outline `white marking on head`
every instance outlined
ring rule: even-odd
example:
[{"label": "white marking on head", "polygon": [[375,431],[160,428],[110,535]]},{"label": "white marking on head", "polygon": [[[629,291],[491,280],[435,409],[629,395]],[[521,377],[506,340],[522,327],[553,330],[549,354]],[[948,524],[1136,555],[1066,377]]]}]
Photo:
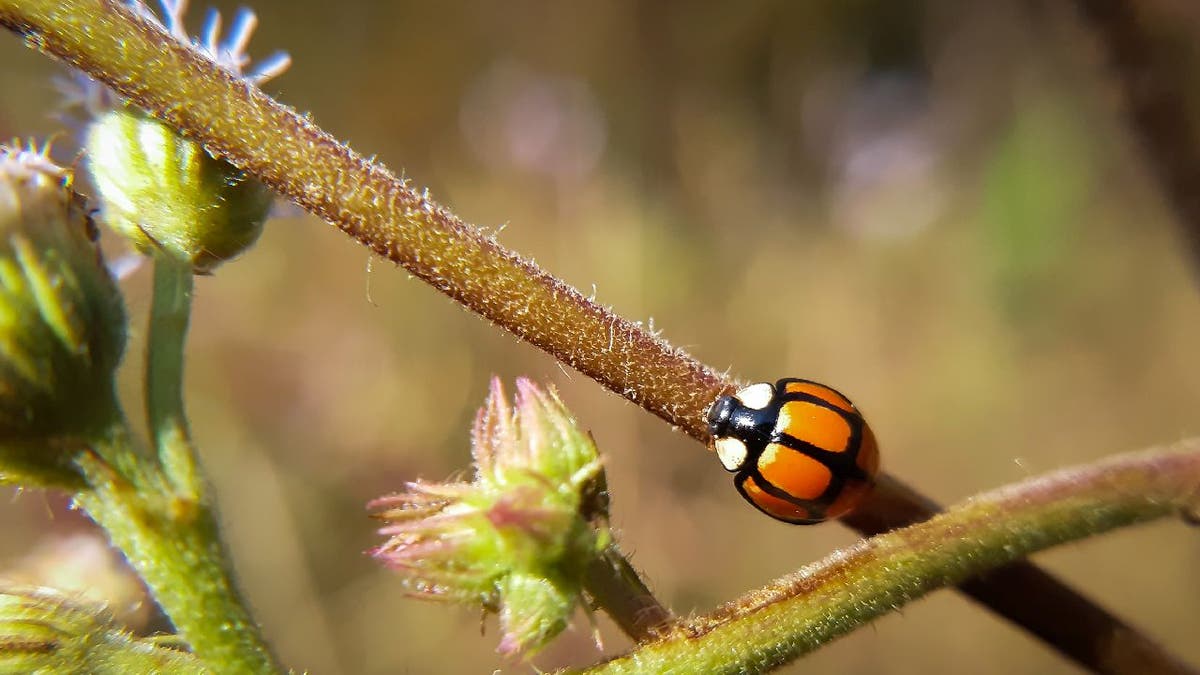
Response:
[{"label": "white marking on head", "polygon": [[764,382],[751,385],[742,389],[736,393],[735,397],[745,406],[754,409],[762,409],[767,407],[775,395],[774,387],[769,383]]},{"label": "white marking on head", "polygon": [[746,445],[739,439],[731,437],[723,437],[716,440],[715,445],[717,454],[722,464],[727,471],[733,472],[739,470],[742,466],[747,458],[748,452]]}]

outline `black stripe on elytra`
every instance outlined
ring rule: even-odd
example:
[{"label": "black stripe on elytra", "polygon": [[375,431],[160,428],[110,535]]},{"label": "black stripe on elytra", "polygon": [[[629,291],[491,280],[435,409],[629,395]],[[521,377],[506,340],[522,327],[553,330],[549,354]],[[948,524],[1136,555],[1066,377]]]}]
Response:
[{"label": "black stripe on elytra", "polygon": [[753,476],[761,489],[765,492],[780,499],[807,509],[811,512],[823,514],[826,509],[831,506],[843,489],[847,481],[847,477],[830,469],[830,479],[825,489],[818,497],[811,499],[798,497],[781,488],[764,476],[756,461],[752,463],[747,462],[746,467],[735,476],[735,481],[744,481],[744,476]]},{"label": "black stripe on elytra", "polygon": [[858,414],[850,412],[811,395],[793,393],[784,398],[784,401],[797,401],[810,403],[837,413],[848,425],[850,433],[845,450],[840,452],[827,450],[802,439],[785,433],[773,434],[771,441],[802,453],[826,466],[836,475],[863,480],[869,479],[866,473],[857,463],[858,457],[862,448],[864,419]]},{"label": "black stripe on elytra", "polygon": [[[762,489],[769,494],[797,505],[810,509],[823,509],[831,505],[843,488],[847,480],[847,476],[839,473],[832,467],[815,457],[813,459],[825,465],[830,471],[830,479],[828,485],[818,497],[811,499],[798,497],[788,492],[767,478],[761,471],[758,464],[759,457],[755,456],[752,461],[747,461],[738,475],[753,475]],[[806,454],[794,448],[783,446],[789,450]]]},{"label": "black stripe on elytra", "polygon": [[816,517],[808,518],[792,518],[779,514],[771,512],[759,504],[749,495],[744,486],[747,480],[753,477],[757,478],[759,487],[774,496],[773,486],[763,480],[760,474],[755,471],[744,471],[737,474],[734,481],[735,487],[741,496],[754,507],[761,512],[775,519],[794,524],[815,524],[823,521],[824,508],[817,505],[807,505],[801,502],[808,500],[797,500],[793,498],[783,497],[784,500],[806,510],[811,515]]},{"label": "black stripe on elytra", "polygon": [[842,452],[833,452],[787,434],[778,434],[772,441],[777,444],[805,455],[828,468],[834,475],[861,480],[866,480],[870,477],[857,463],[858,456],[861,450],[862,433],[861,428],[857,430],[852,429],[847,449]]},{"label": "black stripe on elytra", "polygon": [[822,383],[811,380],[799,378],[782,378],[776,382],[775,389],[778,395],[795,394],[800,392],[785,392],[786,385],[790,383],[815,385],[828,390],[836,394],[848,403],[852,407],[856,408],[849,398],[837,390]]}]

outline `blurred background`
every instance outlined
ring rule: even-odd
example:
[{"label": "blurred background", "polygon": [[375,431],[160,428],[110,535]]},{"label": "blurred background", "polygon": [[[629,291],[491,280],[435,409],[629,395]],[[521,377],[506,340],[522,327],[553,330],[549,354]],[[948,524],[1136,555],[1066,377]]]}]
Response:
[{"label": "blurred background", "polygon": [[[254,56],[288,50],[294,67],[265,88],[365,154],[376,156],[466,219],[631,319],[648,322],[703,361],[753,381],[793,375],[821,380],[847,393],[867,413],[881,441],[885,468],[944,503],[1056,468],[1200,435],[1200,273],[1122,118],[1119,96],[1087,27],[1069,9],[981,0],[878,2],[341,2],[259,0]],[[838,523],[804,529],[773,522],[743,502],[714,457],[664,423],[475,317],[314,218],[285,207],[253,251],[198,282],[187,395],[193,428],[215,483],[242,580],[267,631],[289,666],[314,673],[530,672],[530,666],[499,661],[494,623],[467,609],[405,599],[397,579],[362,554],[379,540],[363,504],[417,477],[440,480],[468,468],[468,425],[493,373],[554,384],[605,453],[618,536],[662,599],[679,613],[704,612],[857,539]],[[943,590],[818,651],[788,672],[1073,672],[1073,665],[952,592]],[[1200,535],[1177,522],[1161,522],[1046,552],[1040,562],[1193,662],[1200,663]],[[153,631],[154,619],[92,528],[57,495],[4,489],[0,513],[0,569],[7,575],[106,592],[134,625]],[[52,78],[66,70],[6,35],[0,38],[0,138],[61,133]],[[127,408],[140,417],[139,383],[149,276],[144,268],[124,282],[133,323],[125,376]],[[533,662],[542,669],[591,663],[600,657],[584,617]],[[1150,26],[1200,35],[1200,11],[1186,1],[1141,2]],[[621,652],[629,643],[601,617],[605,651]],[[70,135],[55,143],[60,163],[75,157]],[[203,16],[197,4],[188,23],[195,33]]]}]

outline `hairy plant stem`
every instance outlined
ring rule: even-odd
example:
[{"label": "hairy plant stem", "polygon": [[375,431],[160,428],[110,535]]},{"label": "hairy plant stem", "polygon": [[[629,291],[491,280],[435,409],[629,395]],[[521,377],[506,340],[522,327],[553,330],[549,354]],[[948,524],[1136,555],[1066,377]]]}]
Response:
[{"label": "hairy plant stem", "polygon": [[[598,673],[692,672],[699,673],[755,673],[769,671],[931,591],[999,567],[1044,548],[1169,515],[1181,515],[1200,488],[1200,438],[1183,443],[1182,449],[1125,455],[1091,465],[1060,471],[972,498],[923,523],[868,539],[807,567],[708,615],[682,622],[663,631],[663,638],[586,672]],[[1104,659],[1091,665],[1101,673],[1187,673],[1196,671],[1160,652],[1128,661],[1129,651],[1118,647],[1130,636],[1120,633],[1107,636],[1113,647]]]},{"label": "hairy plant stem", "polygon": [[300,115],[176,41],[120,4],[103,0],[0,0],[0,23],[24,35],[32,45],[63,58],[201,143],[212,151],[333,224],[363,244],[469,308],[542,349],[698,439],[707,440],[705,412],[718,395],[734,386],[730,379],[587,297],[470,225],[384,167],[366,160]]},{"label": "hairy plant stem", "polygon": [[155,257],[154,286],[147,353],[146,386],[147,416],[157,456],[139,453],[122,419],[93,453],[84,453],[78,463],[90,487],[77,494],[76,501],[97,522],[140,574],[181,635],[207,666],[220,673],[270,673],[281,672],[245,605],[233,579],[229,557],[220,536],[210,492],[198,470],[198,459],[189,437],[182,396],[184,346],[190,317],[193,270],[191,264],[161,253]]},{"label": "hairy plant stem", "polygon": [[[519,336],[704,443],[708,441],[705,417],[713,399],[737,386],[735,381],[595,302],[471,226],[379,164],[368,161],[300,115],[167,36],[117,3],[100,0],[0,0],[0,23],[24,36],[29,45],[62,58],[202,143],[214,152],[475,312]],[[1058,634],[1075,620],[1069,610],[1047,611],[1008,578],[999,576],[973,583],[986,591],[973,595],[1023,626],[1042,625],[1030,630],[1085,667],[1096,667],[1097,654]],[[873,498],[844,522],[867,535],[917,522],[937,512],[937,505],[891,476],[883,476]],[[1106,632],[1130,629],[1051,576],[1042,575],[1048,587],[1076,601],[1070,609],[1087,609],[1097,632],[1090,644],[1103,642]],[[995,598],[1005,598],[1003,608],[992,604]]]},{"label": "hairy plant stem", "polygon": [[160,252],[154,259],[154,289],[149,328],[146,375],[146,394],[147,420],[159,461],[167,478],[176,492],[202,502],[208,490],[197,469],[197,453],[191,442],[183,401],[183,378],[184,346],[189,325],[193,282],[193,269],[191,263]]},{"label": "hairy plant stem", "polygon": [[123,422],[113,428],[103,443],[81,456],[77,463],[90,487],[75,495],[75,502],[100,526],[141,576],[182,637],[207,667],[218,673],[281,673],[248,611],[235,584],[213,511],[207,503],[176,492],[154,460],[147,458],[126,464],[121,471],[102,458],[115,456],[130,457],[135,451],[130,433]]},{"label": "hairy plant stem", "polygon": [[637,642],[643,642],[653,637],[658,630],[674,618],[670,611],[657,600],[625,556],[615,545],[610,545],[601,555],[592,560],[585,575],[584,586],[599,608],[605,611],[627,636]]}]

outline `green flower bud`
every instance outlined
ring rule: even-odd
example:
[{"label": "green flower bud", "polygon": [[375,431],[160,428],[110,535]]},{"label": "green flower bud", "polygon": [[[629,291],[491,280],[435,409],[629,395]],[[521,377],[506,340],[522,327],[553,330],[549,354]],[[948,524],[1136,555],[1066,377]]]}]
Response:
[{"label": "green flower bud", "polygon": [[515,406],[508,402],[498,380],[493,380],[491,392],[475,423],[473,437],[475,477],[471,483],[410,483],[407,492],[379,499],[373,505],[385,509],[379,517],[388,523],[380,531],[391,538],[371,553],[404,576],[406,587],[416,596],[471,604],[500,615],[501,639],[499,650],[506,655],[536,651],[563,630],[580,601],[587,567],[600,556],[610,543],[603,469],[594,442],[578,426],[556,395],[519,378]]},{"label": "green flower bud", "polygon": [[500,623],[502,627],[502,637],[497,651],[506,655],[518,654],[526,647],[539,646],[560,633],[567,627],[569,618],[574,611],[580,591],[571,584],[537,575],[515,571],[502,578],[499,582],[500,593],[504,600],[500,613]]},{"label": "green flower bud", "polygon": [[110,613],[102,606],[75,600],[51,589],[30,587],[0,583],[0,673],[36,673],[50,675],[84,673],[108,674],[125,673],[171,673],[197,675],[210,672],[192,654],[173,648],[169,640],[135,638],[115,623]]},{"label": "green flower bud", "polygon": [[[87,78],[60,83],[66,110],[81,110],[92,118],[86,129],[85,147],[90,171],[101,198],[105,221],[143,252],[161,252],[190,263],[197,274],[210,273],[219,264],[241,253],[257,240],[272,201],[270,191],[229,164],[210,155],[200,144],[184,138],[175,130],[127,103],[102,85]],[[216,65],[255,87],[283,73],[290,66],[290,56],[279,51],[251,68],[251,58],[246,52],[258,19],[249,8],[239,9],[223,39],[221,13],[211,10],[199,35],[191,37],[183,24],[188,2],[180,0],[163,1],[161,18],[141,0],[129,0],[127,8],[157,26],[182,45],[210,59]]]},{"label": "green flower bud", "polygon": [[52,164],[42,153],[0,146],[0,481],[16,479],[59,484],[72,482],[74,475],[66,449],[105,430],[117,414],[112,380],[124,348],[126,323],[121,296],[101,258],[96,240],[96,231],[81,198],[71,190],[71,173]]},{"label": "green flower bud", "polygon": [[160,250],[192,264],[196,273],[210,273],[217,265],[241,253],[258,239],[273,199],[269,190],[225,161],[211,156],[199,143],[182,137],[176,130],[128,104],[105,113],[90,124],[85,144],[90,172],[102,201],[103,219],[144,253]]}]

